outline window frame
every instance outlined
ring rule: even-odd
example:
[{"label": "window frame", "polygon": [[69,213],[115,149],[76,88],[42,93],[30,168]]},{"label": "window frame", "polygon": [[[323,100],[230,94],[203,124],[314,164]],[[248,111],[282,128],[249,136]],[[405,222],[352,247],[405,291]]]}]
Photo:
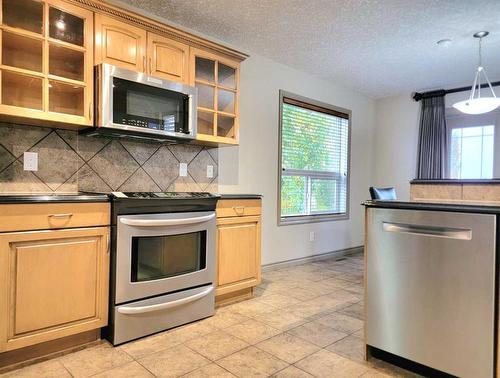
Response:
[{"label": "window frame", "polygon": [[[351,164],[351,135],[352,111],[348,109],[332,105],[288,92],[280,89],[279,94],[278,159],[277,210],[277,222],[278,226],[324,222],[350,219],[350,186]],[[332,214],[319,213],[315,214],[291,216],[282,216],[281,211],[282,171],[283,173],[282,160],[282,137],[283,105],[286,99],[291,100],[296,105],[310,110],[323,112],[330,115],[339,116],[348,120],[347,156],[346,197],[346,210],[344,213]],[[334,177],[340,175],[337,173],[309,171],[311,179],[317,179]],[[297,175],[296,170],[290,169],[291,176]]]}]

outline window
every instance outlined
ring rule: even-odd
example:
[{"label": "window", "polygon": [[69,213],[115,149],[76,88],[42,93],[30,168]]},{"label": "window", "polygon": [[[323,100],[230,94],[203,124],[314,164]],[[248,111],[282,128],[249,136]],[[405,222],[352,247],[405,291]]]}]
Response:
[{"label": "window", "polygon": [[493,177],[494,147],[494,135],[495,125],[488,125],[486,126],[464,127],[451,128],[451,137],[449,153],[449,164],[450,178],[459,179],[487,179]]},{"label": "window", "polygon": [[299,223],[348,218],[349,202],[349,155],[350,111],[280,91],[280,147],[279,178],[279,207],[278,212],[279,224]]}]

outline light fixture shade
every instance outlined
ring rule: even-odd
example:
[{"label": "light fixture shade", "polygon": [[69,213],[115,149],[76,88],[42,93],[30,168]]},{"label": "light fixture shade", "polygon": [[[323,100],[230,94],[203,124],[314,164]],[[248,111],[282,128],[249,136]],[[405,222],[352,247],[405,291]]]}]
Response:
[{"label": "light fixture shade", "polygon": [[500,98],[492,97],[481,97],[477,98],[469,99],[455,103],[453,107],[461,112],[468,114],[481,114],[490,112],[494,110],[500,106]]}]

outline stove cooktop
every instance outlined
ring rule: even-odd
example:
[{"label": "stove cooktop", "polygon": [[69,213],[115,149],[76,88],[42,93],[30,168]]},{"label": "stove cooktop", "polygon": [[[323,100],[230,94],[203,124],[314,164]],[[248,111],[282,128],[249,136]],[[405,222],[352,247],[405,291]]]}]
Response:
[{"label": "stove cooktop", "polygon": [[114,198],[118,198],[141,199],[150,199],[154,200],[163,199],[205,199],[218,198],[219,196],[210,193],[202,192],[113,192],[112,195]]}]

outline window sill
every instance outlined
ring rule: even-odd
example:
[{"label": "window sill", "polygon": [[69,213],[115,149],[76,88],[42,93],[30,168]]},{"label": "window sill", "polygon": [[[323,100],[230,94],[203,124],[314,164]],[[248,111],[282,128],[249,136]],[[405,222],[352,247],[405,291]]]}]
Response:
[{"label": "window sill", "polygon": [[346,220],[350,219],[349,213],[344,214],[326,215],[311,215],[307,216],[285,217],[278,217],[278,226],[283,226],[292,225],[313,223],[324,222],[329,222],[342,220]]}]

